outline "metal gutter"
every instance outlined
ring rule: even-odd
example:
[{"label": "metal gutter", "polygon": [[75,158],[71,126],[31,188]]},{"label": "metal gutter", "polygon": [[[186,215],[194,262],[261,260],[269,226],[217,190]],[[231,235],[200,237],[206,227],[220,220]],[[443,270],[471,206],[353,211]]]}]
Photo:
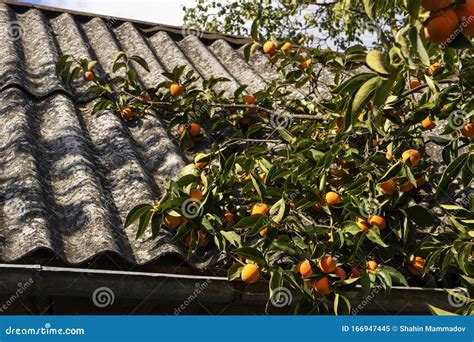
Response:
[{"label": "metal gutter", "polygon": [[[196,289],[203,287],[198,296],[199,302],[211,306],[243,308],[264,313],[268,298],[268,282],[264,281],[251,285],[247,285],[241,282],[230,282],[224,277],[171,274],[76,268],[54,267],[35,265],[0,264],[0,297],[10,297],[21,285],[29,282],[33,284],[25,290],[23,296],[30,296],[44,301],[44,298],[58,298],[62,297],[75,298],[90,301],[95,290],[101,287],[107,287],[113,292],[117,301],[124,300],[135,303],[141,303],[145,301],[156,304],[165,309],[173,309],[189,299],[191,295],[196,294]],[[448,296],[444,290],[436,288],[417,288],[393,287],[391,292],[387,297],[381,291],[371,298],[361,297],[359,293],[351,300],[351,304],[354,309],[362,305],[356,312],[362,314],[372,313],[385,314],[429,314],[426,303],[431,304],[444,309],[453,311],[448,302]],[[287,308],[276,310],[270,306],[270,312],[278,314],[292,314]],[[297,304],[302,298],[299,293],[293,292],[292,303]],[[109,313],[115,312],[111,306]]]}]

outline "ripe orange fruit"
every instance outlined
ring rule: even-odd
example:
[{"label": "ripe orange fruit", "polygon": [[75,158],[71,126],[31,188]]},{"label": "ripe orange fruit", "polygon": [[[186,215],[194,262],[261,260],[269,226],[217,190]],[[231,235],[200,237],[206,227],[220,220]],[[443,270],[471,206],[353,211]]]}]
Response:
[{"label": "ripe orange fruit", "polygon": [[175,229],[181,225],[183,222],[184,224],[184,220],[182,216],[174,216],[167,214],[165,214],[164,222],[167,227],[171,229]]},{"label": "ripe orange fruit", "polygon": [[293,200],[289,200],[289,202],[288,202],[291,209],[294,210],[296,209],[296,204]]},{"label": "ripe orange fruit", "polygon": [[393,156],[391,152],[387,151],[385,156],[387,160],[391,161],[392,159],[393,161]]},{"label": "ripe orange fruit", "polygon": [[141,99],[145,102],[147,102],[151,101],[151,97],[149,93],[147,92],[142,92],[140,95]]},{"label": "ripe orange fruit", "polygon": [[259,176],[259,180],[262,182],[264,182],[266,177],[266,174],[264,173],[260,173]]},{"label": "ripe orange fruit", "polygon": [[300,62],[300,68],[305,69],[306,69],[311,65],[312,61],[311,59],[307,59]]},{"label": "ripe orange fruit", "polygon": [[289,51],[290,51],[294,48],[293,47],[291,43],[290,42],[286,42],[282,45],[281,50],[283,52],[288,50]]},{"label": "ripe orange fruit", "polygon": [[420,161],[420,152],[414,149],[410,149],[403,152],[402,157],[403,162],[407,162],[408,161],[410,165],[414,167],[418,165]]},{"label": "ripe orange fruit", "polygon": [[319,279],[315,281],[313,287],[315,291],[323,295],[328,295],[331,293],[329,279],[327,276],[324,276]]},{"label": "ripe orange fruit", "polygon": [[411,80],[410,83],[410,88],[413,89],[421,85],[421,82],[418,80]]},{"label": "ripe orange fruit", "polygon": [[453,9],[449,8],[444,10],[433,12],[432,13],[426,26],[426,31],[427,37],[432,43],[439,44],[448,43],[450,38],[458,27],[459,22],[456,13]]},{"label": "ripe orange fruit", "polygon": [[361,230],[363,231],[367,231],[370,227],[370,225],[363,219],[359,217],[358,217],[356,221],[356,223]]},{"label": "ripe orange fruit", "polygon": [[203,194],[201,190],[197,189],[191,189],[189,195],[190,199],[192,199],[194,201],[201,201],[203,197]]},{"label": "ripe orange fruit", "polygon": [[345,173],[344,170],[335,168],[330,168],[329,171],[330,174],[334,177],[338,178],[343,177]]},{"label": "ripe orange fruit", "polygon": [[83,78],[84,80],[88,82],[93,80],[95,77],[95,75],[93,71],[88,71],[90,70],[86,71],[85,72]]},{"label": "ripe orange fruit", "polygon": [[269,207],[264,203],[256,203],[253,207],[252,206],[251,215],[259,215],[268,216],[269,211]]},{"label": "ripe orange fruit", "polygon": [[336,132],[339,132],[342,127],[343,127],[344,123],[344,119],[341,117],[339,117],[336,121]]},{"label": "ripe orange fruit", "polygon": [[426,261],[422,258],[423,257],[415,256],[413,260],[409,266],[408,267],[409,272],[415,276],[420,276],[423,274],[423,270],[425,262]]},{"label": "ripe orange fruit", "polygon": [[190,138],[189,138],[186,144],[186,149],[189,150],[193,148],[195,144],[194,145],[194,141]]},{"label": "ripe orange fruit", "polygon": [[234,214],[228,211],[226,212],[225,212],[223,221],[227,223],[231,223],[234,222]]},{"label": "ripe orange fruit", "polygon": [[252,284],[258,281],[260,277],[260,270],[257,264],[246,264],[243,268],[241,272],[241,280],[249,284]]},{"label": "ripe orange fruit", "polygon": [[269,41],[264,44],[263,49],[264,53],[269,54],[267,55],[273,56],[275,54],[276,50],[277,47],[275,43],[271,41]]},{"label": "ripe orange fruit", "polygon": [[174,84],[171,84],[170,89],[169,87],[170,93],[173,97],[177,97],[181,96],[184,92],[184,87],[176,83],[172,83]]},{"label": "ripe orange fruit", "polygon": [[424,129],[429,130],[434,129],[436,127],[436,123],[433,121],[432,121],[430,116],[428,116],[422,121],[422,125]]},{"label": "ripe orange fruit", "polygon": [[428,75],[432,76],[437,69],[441,68],[442,65],[439,63],[435,63],[431,65],[430,65],[427,71]]},{"label": "ripe orange fruit", "polygon": [[417,187],[420,187],[424,185],[426,181],[425,177],[422,176],[422,177],[417,178],[416,181]]},{"label": "ripe orange fruit", "polygon": [[341,267],[336,267],[335,273],[339,276],[341,280],[345,280],[346,278],[346,274],[345,270]]},{"label": "ripe orange fruit", "polygon": [[385,219],[381,216],[376,215],[374,216],[369,217],[368,223],[371,225],[376,225],[380,230],[384,230],[386,226],[386,224]]},{"label": "ripe orange fruit", "polygon": [[311,262],[307,259],[305,260],[300,262],[298,269],[299,272],[303,278],[305,278],[310,277],[313,273],[311,265]]},{"label": "ripe orange fruit", "polygon": [[255,104],[256,100],[254,96],[252,95],[246,95],[242,98],[244,99],[244,103],[248,105],[252,105]]},{"label": "ripe orange fruit", "polygon": [[186,127],[185,124],[179,124],[178,129],[178,134],[181,135],[185,132]]},{"label": "ripe orange fruit", "polygon": [[423,0],[422,3],[422,7],[428,11],[430,11],[442,9],[448,7],[452,2],[452,0]]},{"label": "ripe orange fruit", "polygon": [[414,185],[409,181],[408,181],[404,183],[400,186],[399,191],[404,193],[409,191],[413,189],[414,187]]},{"label": "ripe orange fruit", "polygon": [[338,193],[334,192],[329,192],[324,195],[324,200],[327,202],[328,206],[332,206],[335,205],[341,201],[341,197]]},{"label": "ripe orange fruit", "polygon": [[267,228],[263,228],[259,233],[262,238],[265,238],[267,236],[267,232],[268,232]]},{"label": "ripe orange fruit", "polygon": [[131,120],[134,116],[134,112],[132,108],[131,107],[128,107],[124,108],[121,114],[122,118],[127,121]]},{"label": "ripe orange fruit", "polygon": [[474,0],[466,0],[466,3],[457,5],[454,10],[455,10],[457,17],[460,22],[463,33],[469,36],[474,36],[474,20],[471,19],[474,18]]},{"label": "ripe orange fruit", "polygon": [[327,257],[323,257],[319,260],[318,265],[321,271],[325,273],[330,273],[334,272],[336,268],[336,264],[335,260],[331,257],[329,256],[325,256]]},{"label": "ripe orange fruit", "polygon": [[192,123],[189,127],[189,134],[194,137],[202,135],[201,134],[201,127],[200,125],[196,123]]},{"label": "ripe orange fruit", "polygon": [[392,195],[394,191],[395,191],[397,187],[396,184],[393,179],[390,179],[380,184],[380,189],[382,193],[388,195]]},{"label": "ripe orange fruit", "polygon": [[[198,241],[197,243],[198,247],[201,247],[206,245],[206,232],[202,230],[198,230]],[[184,241],[185,245],[189,247],[191,243],[192,239],[192,235],[191,232],[184,237]]]},{"label": "ripe orange fruit", "polygon": [[357,267],[353,267],[351,271],[350,277],[349,277],[350,279],[355,278],[361,277],[360,276],[360,272],[358,268]]},{"label": "ripe orange fruit", "polygon": [[195,156],[194,161],[194,165],[195,163],[196,167],[201,168],[205,167],[208,163],[208,162],[203,160],[204,157],[206,157],[206,155],[202,153],[199,153]]},{"label": "ripe orange fruit", "polygon": [[374,261],[368,261],[367,264],[367,270],[370,271],[374,271],[378,268],[379,264]]},{"label": "ripe orange fruit", "polygon": [[466,137],[471,138],[474,136],[474,123],[470,122],[464,126],[464,127],[460,129],[461,134]]},{"label": "ripe orange fruit", "polygon": [[322,209],[322,207],[320,203],[318,202],[316,202],[312,207],[312,209],[318,212],[320,212]]}]

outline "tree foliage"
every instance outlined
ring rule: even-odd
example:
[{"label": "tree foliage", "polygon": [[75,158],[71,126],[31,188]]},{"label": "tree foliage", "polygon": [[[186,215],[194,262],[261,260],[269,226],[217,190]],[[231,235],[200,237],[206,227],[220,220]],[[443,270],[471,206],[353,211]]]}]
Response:
[{"label": "tree foliage", "polygon": [[[261,33],[296,38],[273,28],[261,16],[253,22],[250,33],[253,39],[243,50],[247,60],[254,54],[268,53],[268,65],[279,77],[258,91],[243,85],[230,95],[215,89],[230,80],[214,77],[200,83],[198,77],[183,66],[162,74],[168,79],[146,90],[137,79],[135,67],[149,69],[144,59],[121,52],[113,62],[113,73],[108,81],[94,77],[89,91],[98,96],[93,112],[99,114],[114,112],[125,120],[146,120],[146,115],[159,115],[169,123],[169,128],[182,148],[192,152],[195,145],[211,141],[211,147],[205,154],[199,153],[176,180],[170,180],[166,193],[154,203],[138,204],[125,219],[125,228],[136,227],[139,239],[150,229],[153,238],[166,228],[188,247],[190,258],[202,247],[223,255],[229,270],[229,280],[242,279],[250,284],[262,277],[268,278],[271,296],[281,286],[296,289],[319,309],[327,309],[326,297],[332,300],[336,314],[350,310],[349,300],[358,284],[363,294],[378,286],[389,290],[393,285],[460,286],[472,287],[473,201],[468,189],[472,186],[474,90],[472,49],[454,49],[470,46],[469,38],[460,32],[452,41],[437,45],[424,38],[423,30],[429,14],[421,9],[419,1],[363,1],[363,11],[352,23],[388,18],[389,8],[400,15],[400,21],[378,25],[380,39],[375,49],[353,44],[342,52],[301,45],[282,40],[262,39]],[[57,66],[58,76],[71,83],[82,72],[93,71],[95,63],[63,55]],[[440,220],[439,213],[449,215],[450,226]],[[433,155],[433,145],[442,149],[442,156]],[[321,6],[329,17],[333,5]],[[268,4],[264,3],[258,9],[264,14]],[[349,17],[352,10],[344,8],[344,14]]]}]

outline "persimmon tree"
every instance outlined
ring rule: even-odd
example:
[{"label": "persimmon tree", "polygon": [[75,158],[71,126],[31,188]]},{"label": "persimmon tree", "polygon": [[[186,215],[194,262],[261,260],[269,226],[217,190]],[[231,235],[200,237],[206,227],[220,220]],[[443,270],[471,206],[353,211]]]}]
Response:
[{"label": "persimmon tree", "polygon": [[[395,285],[439,286],[472,288],[473,201],[469,190],[472,185],[472,138],[474,134],[473,62],[470,44],[472,0],[466,2],[423,1],[424,9],[419,1],[363,1],[365,20],[384,15],[387,6],[394,6],[400,17],[394,24],[379,27],[381,40],[374,50],[356,44],[341,52],[274,39],[261,40],[265,21],[254,20],[251,31],[252,41],[243,49],[246,60],[256,53],[268,55],[268,67],[282,76],[258,91],[242,84],[231,96],[215,91],[217,85],[230,81],[221,77],[200,81],[198,76],[183,66],[162,74],[167,80],[151,88],[144,88],[137,78],[135,68],[149,69],[143,58],[122,52],[112,61],[114,74],[103,80],[95,75],[96,61],[75,60],[73,56],[63,56],[57,64],[58,75],[67,82],[74,82],[80,75],[92,84],[88,89],[98,97],[92,112],[98,115],[115,113],[125,121],[146,120],[146,115],[158,115],[169,124],[170,131],[182,149],[192,153],[199,144],[209,143],[211,147],[204,153],[195,154],[192,161],[168,186],[164,195],[153,203],[138,203],[125,219],[124,228],[137,227],[137,239],[150,229],[154,239],[163,228],[173,233],[177,241],[187,246],[190,258],[200,249],[209,249],[222,255],[231,281],[239,279],[252,284],[263,278],[269,280],[270,298],[278,301],[278,290],[285,287],[298,291],[319,310],[327,310],[331,301],[336,313],[349,312],[351,297],[359,291],[367,293],[380,285],[388,291]],[[431,152],[433,144],[443,149],[438,157]],[[461,313],[473,312],[471,300]],[[451,19],[456,16],[456,27],[442,21]]]}]

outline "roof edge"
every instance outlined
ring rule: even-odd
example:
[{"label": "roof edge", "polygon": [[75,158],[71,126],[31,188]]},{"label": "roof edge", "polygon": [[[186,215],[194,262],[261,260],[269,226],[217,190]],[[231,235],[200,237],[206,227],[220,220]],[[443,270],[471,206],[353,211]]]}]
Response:
[{"label": "roof edge", "polygon": [[13,6],[29,8],[33,8],[45,11],[60,13],[68,13],[68,14],[93,18],[96,17],[109,20],[111,19],[122,22],[129,22],[137,25],[148,26],[147,28],[140,28],[145,34],[159,31],[163,31],[184,36],[183,38],[189,35],[195,35],[199,37],[200,39],[213,40],[223,39],[232,44],[239,45],[244,45],[252,41],[252,39],[248,37],[208,31],[199,31],[181,26],[177,26],[146,21],[135,19],[119,17],[95,13],[85,12],[70,9],[48,6],[29,3],[25,2],[9,0],[0,0],[0,3],[4,3],[8,5]]}]

